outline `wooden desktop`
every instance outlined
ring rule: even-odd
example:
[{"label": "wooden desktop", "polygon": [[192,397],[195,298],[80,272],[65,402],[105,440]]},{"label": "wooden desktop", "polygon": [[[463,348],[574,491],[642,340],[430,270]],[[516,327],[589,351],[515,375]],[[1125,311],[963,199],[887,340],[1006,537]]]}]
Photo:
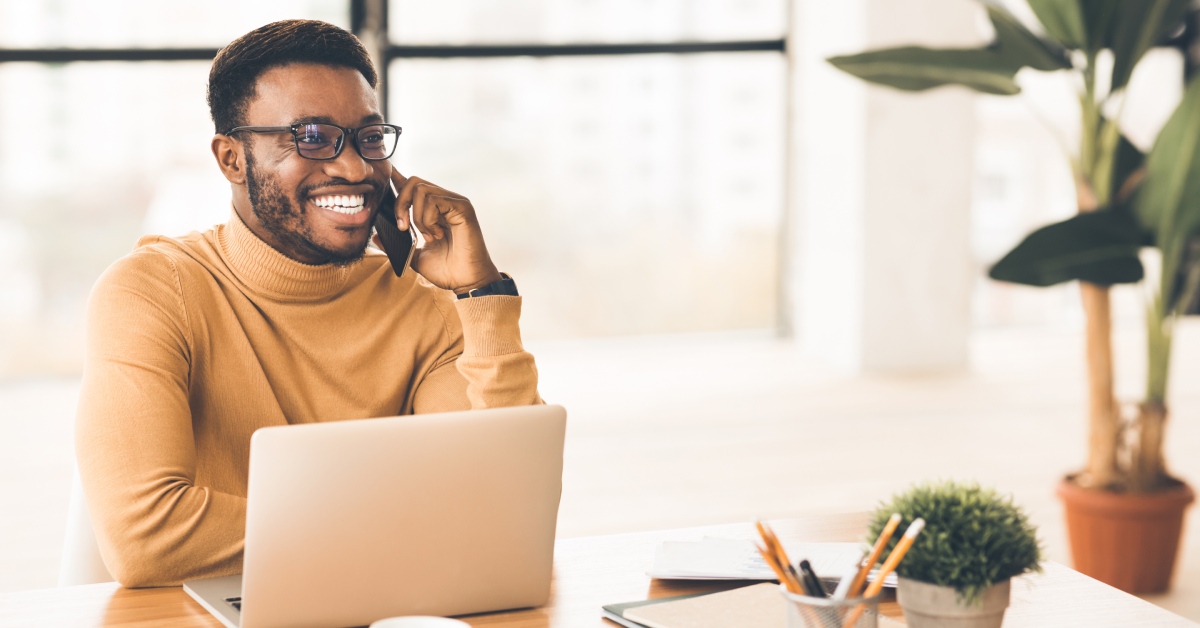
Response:
[{"label": "wooden desktop", "polygon": [[[551,602],[540,608],[462,617],[473,626],[499,626],[517,628],[576,627],[615,628],[613,624],[601,618],[601,605],[702,591],[717,591],[746,583],[705,583],[652,580],[644,574],[659,543],[665,540],[699,540],[706,536],[755,539],[753,525],[749,523],[558,540]],[[0,627],[99,626],[118,627],[218,628],[222,625],[177,587],[131,590],[111,583],[0,594]],[[1006,628],[1033,626],[1198,626],[1193,622],[1055,563],[1046,563],[1044,574],[1022,577],[1014,584],[1011,605],[1005,619]],[[865,531],[865,515],[832,515],[771,522],[782,539],[817,541],[860,541]],[[899,607],[890,602],[880,609],[886,615],[902,619]]]}]

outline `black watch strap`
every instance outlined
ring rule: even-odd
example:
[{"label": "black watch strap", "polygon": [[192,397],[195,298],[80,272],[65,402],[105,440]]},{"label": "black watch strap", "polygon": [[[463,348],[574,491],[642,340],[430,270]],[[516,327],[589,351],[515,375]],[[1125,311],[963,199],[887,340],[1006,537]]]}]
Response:
[{"label": "black watch strap", "polygon": [[475,297],[496,295],[519,296],[515,282],[508,274],[501,272],[502,279],[479,288],[474,289],[464,293],[457,294],[457,299],[462,299]]}]

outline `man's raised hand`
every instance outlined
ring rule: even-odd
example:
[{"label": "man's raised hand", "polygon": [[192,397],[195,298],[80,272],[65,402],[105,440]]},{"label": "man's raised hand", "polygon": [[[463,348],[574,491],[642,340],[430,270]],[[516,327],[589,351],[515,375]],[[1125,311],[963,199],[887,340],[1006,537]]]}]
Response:
[{"label": "man's raised hand", "polygon": [[410,229],[408,208],[412,208],[412,221],[425,240],[425,245],[414,253],[412,267],[434,285],[458,294],[499,281],[502,277],[488,254],[474,208],[468,199],[417,177],[406,178],[393,167],[391,178],[398,192],[394,209],[399,230]]}]

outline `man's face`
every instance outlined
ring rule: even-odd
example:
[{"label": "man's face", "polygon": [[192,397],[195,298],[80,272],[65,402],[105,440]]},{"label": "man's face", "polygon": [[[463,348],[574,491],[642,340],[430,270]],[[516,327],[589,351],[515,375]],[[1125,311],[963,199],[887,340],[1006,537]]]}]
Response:
[{"label": "man's face", "polygon": [[[329,160],[312,160],[299,156],[292,133],[254,134],[244,132],[237,135],[246,143],[246,177],[252,217],[244,216],[253,231],[286,256],[308,264],[349,263],[361,257],[370,238],[373,219],[388,184],[390,165],[387,161],[364,161],[348,136],[339,157]],[[256,84],[256,94],[247,111],[245,126],[287,126],[299,123],[321,122],[352,128],[383,121],[374,92],[361,74],[353,69],[311,64],[294,64],[265,71]]]}]

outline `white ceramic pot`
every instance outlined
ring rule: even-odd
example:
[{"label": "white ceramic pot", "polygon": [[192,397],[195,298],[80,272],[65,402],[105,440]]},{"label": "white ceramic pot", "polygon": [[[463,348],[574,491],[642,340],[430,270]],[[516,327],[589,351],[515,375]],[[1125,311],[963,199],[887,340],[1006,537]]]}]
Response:
[{"label": "white ceramic pot", "polygon": [[897,600],[903,611],[908,628],[1000,628],[1010,597],[1010,581],[999,583],[983,591],[981,598],[972,604],[964,603],[955,588],[931,584],[905,578],[898,578]]}]

